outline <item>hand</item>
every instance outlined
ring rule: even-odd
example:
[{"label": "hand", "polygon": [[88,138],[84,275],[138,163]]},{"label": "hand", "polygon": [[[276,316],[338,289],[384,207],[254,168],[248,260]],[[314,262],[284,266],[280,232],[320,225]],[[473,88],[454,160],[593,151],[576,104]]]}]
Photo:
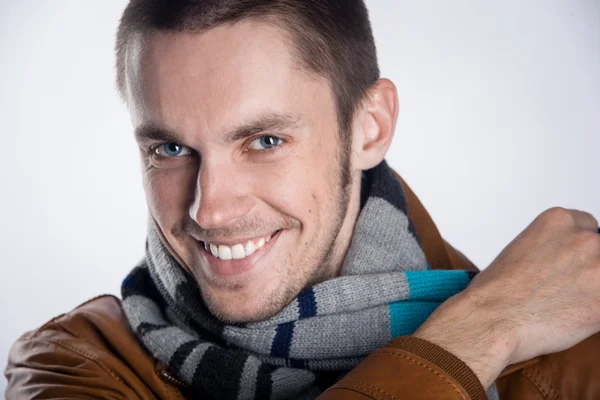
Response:
[{"label": "hand", "polygon": [[564,350],[600,331],[600,237],[597,220],[591,215],[581,211],[552,208],[539,216],[503,250],[490,266],[476,277],[465,291],[451,298],[435,311],[414,335],[441,346],[463,360],[476,373],[486,390],[507,365]]}]

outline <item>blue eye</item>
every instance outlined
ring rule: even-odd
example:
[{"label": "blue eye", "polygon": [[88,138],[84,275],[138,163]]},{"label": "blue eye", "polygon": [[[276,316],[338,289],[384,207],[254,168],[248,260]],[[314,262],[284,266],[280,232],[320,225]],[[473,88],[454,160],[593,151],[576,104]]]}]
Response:
[{"label": "blue eye", "polygon": [[284,140],[280,138],[275,136],[268,135],[259,137],[251,142],[249,148],[252,150],[267,150],[279,146]]},{"label": "blue eye", "polygon": [[159,146],[155,149],[155,153],[163,157],[178,157],[188,155],[192,152],[186,147],[182,145],[175,143],[167,143]]}]

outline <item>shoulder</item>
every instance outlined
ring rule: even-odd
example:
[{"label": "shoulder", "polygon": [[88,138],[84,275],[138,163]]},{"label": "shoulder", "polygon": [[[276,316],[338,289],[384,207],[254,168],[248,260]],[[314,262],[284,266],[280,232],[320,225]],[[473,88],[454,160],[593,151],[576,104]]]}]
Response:
[{"label": "shoulder", "polygon": [[121,306],[121,301],[116,297],[109,295],[103,295],[87,301],[69,312],[54,318],[39,328],[24,335],[23,339],[38,337],[44,337],[49,339],[70,337],[81,339],[102,349],[106,341],[136,339],[129,326]]},{"label": "shoulder", "polygon": [[19,352],[14,350],[29,350],[29,344],[36,343],[54,344],[53,348],[60,347],[89,358],[101,361],[103,355],[119,356],[123,344],[139,346],[134,334],[130,329],[121,307],[120,300],[114,296],[104,295],[92,299],[80,305],[71,311],[54,318],[35,330],[26,333],[17,340],[9,356],[32,355],[32,351]]},{"label": "shoulder", "polygon": [[156,372],[156,362],[143,348],[130,328],[123,312],[120,300],[113,296],[106,295],[95,298],[86,302],[67,313],[54,318],[37,329],[25,334],[12,346],[5,374],[8,381],[7,398],[65,397],[70,398],[83,398],[87,397],[102,398],[109,394],[111,398],[151,399],[157,398],[154,394],[161,394],[159,398],[178,398],[172,394],[176,391],[160,379]]},{"label": "shoulder", "polygon": [[394,174],[399,181],[403,189],[406,199],[409,218],[413,223],[422,247],[428,261],[432,269],[439,270],[445,269],[478,271],[478,269],[467,257],[444,240],[439,231],[432,218],[419,199],[401,176],[394,172]]},{"label": "shoulder", "polygon": [[[60,315],[52,319],[40,327],[23,335],[20,340],[29,339],[41,336],[51,337],[69,335],[75,337],[79,337],[96,340],[98,334],[107,333],[103,328],[109,328],[108,331],[115,331],[119,334],[125,333],[128,329],[127,322],[121,306],[120,300],[114,296],[110,295],[103,295],[88,300],[69,312]],[[100,329],[95,336],[90,330],[91,328]]]}]

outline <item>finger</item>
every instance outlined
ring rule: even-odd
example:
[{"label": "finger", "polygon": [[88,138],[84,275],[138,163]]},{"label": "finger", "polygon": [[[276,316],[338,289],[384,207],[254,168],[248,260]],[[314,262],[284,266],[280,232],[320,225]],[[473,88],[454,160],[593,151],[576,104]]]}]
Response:
[{"label": "finger", "polygon": [[583,211],[571,209],[570,211],[575,219],[576,223],[580,229],[589,230],[595,232],[600,232],[598,220],[591,214]]}]

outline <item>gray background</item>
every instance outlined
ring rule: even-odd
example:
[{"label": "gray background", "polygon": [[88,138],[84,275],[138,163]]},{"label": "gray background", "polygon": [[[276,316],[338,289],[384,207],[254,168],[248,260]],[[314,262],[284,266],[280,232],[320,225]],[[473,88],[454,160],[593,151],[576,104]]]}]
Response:
[{"label": "gray background", "polygon": [[[398,85],[401,108],[396,137],[387,160],[404,176],[433,216],[444,236],[483,268],[542,210],[557,205],[588,210],[600,218],[600,2],[595,0],[398,1],[368,0],[383,73]],[[118,294],[121,280],[143,254],[146,214],[136,151],[127,112],[114,90],[113,38],[125,0],[82,1],[74,0],[32,1],[0,1],[0,131],[2,147],[0,159],[0,253],[0,369],[4,368],[9,347],[18,335],[98,294]],[[0,377],[0,394],[6,385]]]}]

